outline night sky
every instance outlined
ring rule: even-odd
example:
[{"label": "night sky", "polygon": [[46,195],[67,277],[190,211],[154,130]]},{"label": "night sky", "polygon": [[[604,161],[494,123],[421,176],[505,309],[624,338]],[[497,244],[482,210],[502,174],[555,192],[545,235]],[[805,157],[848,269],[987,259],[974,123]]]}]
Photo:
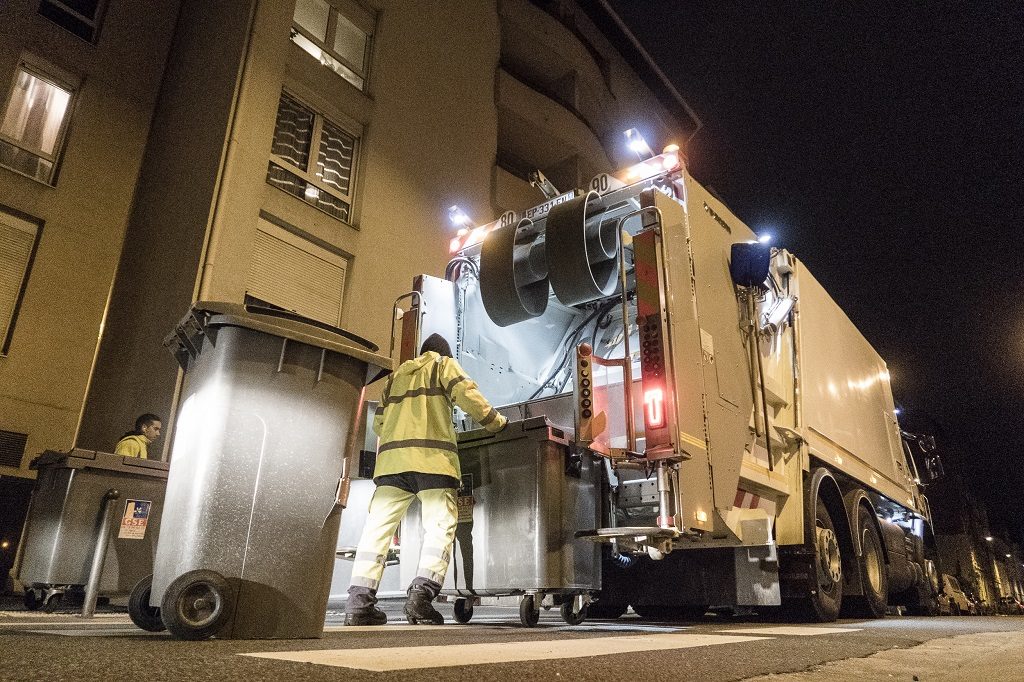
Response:
[{"label": "night sky", "polygon": [[987,505],[994,530],[1024,542],[1024,464],[1019,425],[1024,418],[1024,235],[1024,2],[786,3],[645,1],[615,0],[611,3],[705,124],[688,146],[688,167],[699,181],[712,187],[751,228],[775,233],[775,244],[791,250],[807,265],[889,365],[904,428],[935,434],[947,470],[960,471],[975,494]]}]

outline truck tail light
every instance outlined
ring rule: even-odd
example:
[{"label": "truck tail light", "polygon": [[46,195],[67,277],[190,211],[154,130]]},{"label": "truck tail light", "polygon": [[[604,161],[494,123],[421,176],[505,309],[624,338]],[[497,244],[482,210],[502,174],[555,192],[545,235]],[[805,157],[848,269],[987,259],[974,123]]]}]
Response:
[{"label": "truck tail light", "polygon": [[664,393],[661,388],[652,388],[644,392],[645,419],[648,427],[653,428],[659,428],[665,426]]}]

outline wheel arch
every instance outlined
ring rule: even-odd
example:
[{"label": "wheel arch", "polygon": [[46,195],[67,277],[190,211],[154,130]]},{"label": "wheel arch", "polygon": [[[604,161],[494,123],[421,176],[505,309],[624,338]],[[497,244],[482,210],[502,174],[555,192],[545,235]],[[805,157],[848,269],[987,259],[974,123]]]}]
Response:
[{"label": "wheel arch", "polygon": [[806,487],[805,508],[805,542],[814,543],[814,511],[816,500],[820,498],[828,511],[836,528],[838,541],[840,545],[844,575],[852,575],[851,571],[855,571],[853,536],[841,489],[837,480],[826,467],[820,466],[811,469]]},{"label": "wheel arch", "polygon": [[879,538],[885,563],[889,565],[890,561],[888,546],[885,540],[886,536],[883,531],[874,505],[866,491],[862,488],[854,488],[846,493],[844,500],[851,531],[851,538],[854,550],[855,556],[861,556],[862,551],[860,534],[854,531],[857,525],[857,517],[860,507],[864,507],[870,512],[873,525]]}]

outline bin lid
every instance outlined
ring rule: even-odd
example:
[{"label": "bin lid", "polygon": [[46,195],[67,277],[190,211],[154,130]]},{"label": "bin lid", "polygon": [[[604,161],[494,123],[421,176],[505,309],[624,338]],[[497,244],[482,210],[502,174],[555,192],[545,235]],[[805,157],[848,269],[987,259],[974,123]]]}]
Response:
[{"label": "bin lid", "polygon": [[167,478],[170,463],[164,461],[122,456],[105,452],[80,448],[76,448],[68,452],[48,450],[44,452],[30,462],[30,469],[56,468],[54,467],[77,469],[94,468],[159,478]]},{"label": "bin lid", "polygon": [[[236,326],[251,329],[350,356],[363,361],[385,373],[393,370],[393,363],[391,359],[378,353],[378,347],[369,341],[343,329],[322,323],[291,312],[256,306],[249,306],[226,302],[200,301],[193,305],[193,312],[205,313],[209,316],[206,322],[207,326]],[[371,381],[379,377],[378,372],[372,370],[367,374]]]}]

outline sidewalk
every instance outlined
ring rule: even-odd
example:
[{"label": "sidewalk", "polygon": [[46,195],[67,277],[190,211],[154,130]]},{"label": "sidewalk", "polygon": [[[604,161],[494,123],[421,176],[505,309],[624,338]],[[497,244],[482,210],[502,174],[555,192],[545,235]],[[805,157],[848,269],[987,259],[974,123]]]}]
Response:
[{"label": "sidewalk", "polygon": [[988,632],[932,640],[908,649],[893,649],[863,658],[854,658],[833,662],[798,673],[776,674],[749,678],[744,682],[797,682],[827,680],[831,682],[863,682],[867,680],[880,680],[932,682],[987,682],[1024,679],[1024,632]]}]

